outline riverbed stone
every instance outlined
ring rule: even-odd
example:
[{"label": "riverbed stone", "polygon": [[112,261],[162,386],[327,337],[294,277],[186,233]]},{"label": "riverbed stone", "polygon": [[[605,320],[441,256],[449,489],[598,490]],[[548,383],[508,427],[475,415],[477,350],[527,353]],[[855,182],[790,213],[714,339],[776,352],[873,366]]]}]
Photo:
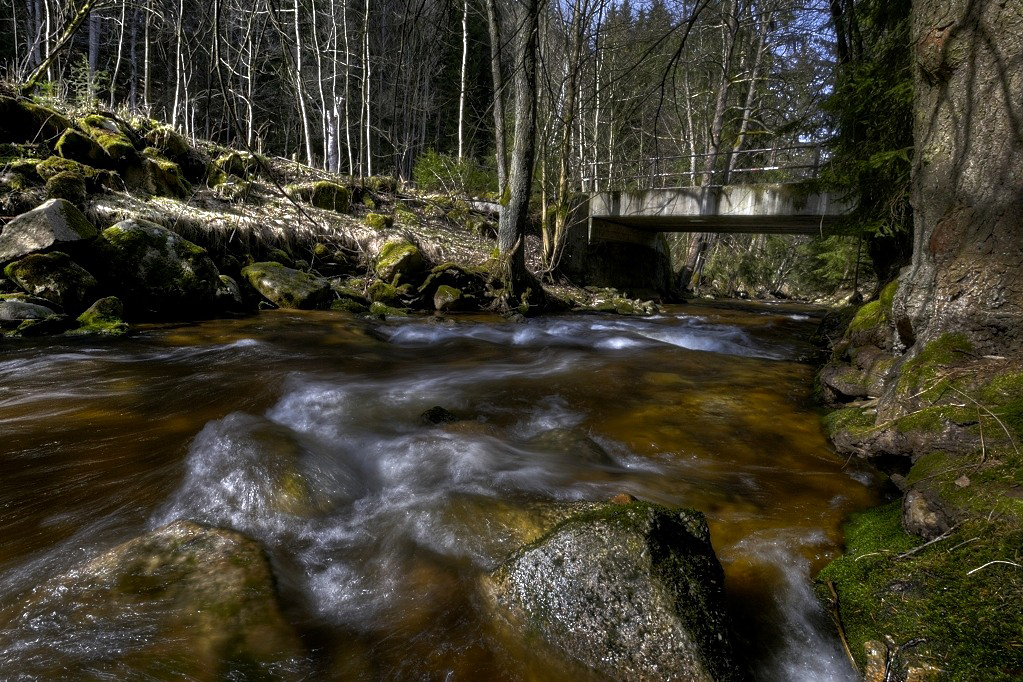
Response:
[{"label": "riverbed stone", "polygon": [[270,261],[254,263],[242,269],[241,273],[244,279],[264,297],[275,305],[282,308],[311,309],[327,305],[331,296],[331,287],[328,280],[290,268],[276,262]]},{"label": "riverbed stone", "polygon": [[216,308],[216,292],[220,284],[219,273],[205,250],[173,232],[146,220],[128,219],[104,230],[96,244],[97,265],[92,271],[100,273],[101,282],[118,294],[133,316],[148,314],[172,318],[203,316]]},{"label": "riverbed stone", "polygon": [[203,526],[190,521],[179,520],[126,542],[38,586],[25,600],[0,615],[19,630],[31,630],[46,647],[49,660],[70,665],[81,664],[82,648],[86,643],[94,649],[87,654],[90,665],[113,674],[124,660],[134,671],[145,671],[146,679],[272,679],[274,669],[291,664],[303,654],[299,638],[281,613],[270,566],[258,543],[236,532]]},{"label": "riverbed stone", "polygon": [[124,311],[123,305],[117,297],[112,296],[102,298],[96,301],[75,320],[79,326],[67,334],[74,336],[94,335],[105,336],[122,336],[129,332],[129,326],[123,321]]},{"label": "riverbed stone", "polygon": [[98,231],[86,218],[79,209],[65,199],[50,199],[34,209],[18,216],[5,226],[0,234],[0,265],[31,254],[64,247],[96,237]]},{"label": "riverbed stone", "polygon": [[640,502],[625,505],[605,505],[565,521],[537,541],[524,547],[483,582],[483,592],[499,617],[527,638],[535,637],[569,657],[610,678],[625,680],[687,680],[695,682],[722,682],[741,679],[732,656],[730,631],[724,607],[723,572],[711,548],[704,515],[692,510],[672,510]]},{"label": "riverbed stone", "polygon": [[55,310],[41,304],[27,302],[11,296],[0,296],[0,323],[20,322],[26,320],[39,320],[57,314]]},{"label": "riverbed stone", "polygon": [[607,451],[586,434],[572,428],[553,428],[541,432],[527,441],[526,445],[532,448],[553,453],[580,462],[605,466],[612,466],[616,463]]},{"label": "riverbed stone", "polygon": [[65,312],[76,313],[85,308],[87,302],[94,299],[98,285],[97,279],[63,252],[56,251],[43,254],[32,254],[10,264],[4,270],[5,275],[14,281],[28,293],[55,303],[63,308]]}]

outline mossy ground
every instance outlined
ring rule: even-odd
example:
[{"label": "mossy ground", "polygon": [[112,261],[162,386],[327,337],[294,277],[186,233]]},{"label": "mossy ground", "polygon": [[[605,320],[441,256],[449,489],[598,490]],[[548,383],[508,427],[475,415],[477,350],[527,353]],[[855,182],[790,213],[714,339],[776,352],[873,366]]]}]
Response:
[{"label": "mossy ground", "polygon": [[[816,579],[822,587],[830,580],[838,594],[842,620],[851,649],[862,669],[865,642],[891,636],[899,647],[920,638],[919,648],[926,650],[928,659],[943,670],[942,679],[966,682],[1019,679],[1023,672],[1023,527],[1023,499],[995,493],[995,488],[979,485],[981,477],[1005,478],[1004,464],[988,469],[985,476],[973,475],[974,482],[960,489],[961,497],[970,499],[971,511],[950,536],[908,556],[904,554],[924,542],[902,531],[900,500],[854,516],[846,528],[846,555],[827,566]],[[956,488],[954,481],[968,471],[964,461],[954,467],[942,458],[934,458],[923,475],[940,479],[940,486]]]}]

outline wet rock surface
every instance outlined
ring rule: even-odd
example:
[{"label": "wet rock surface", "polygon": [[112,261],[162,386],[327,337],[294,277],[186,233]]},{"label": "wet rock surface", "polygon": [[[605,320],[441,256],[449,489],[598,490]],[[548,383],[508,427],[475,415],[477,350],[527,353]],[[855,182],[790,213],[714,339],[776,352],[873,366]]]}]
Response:
[{"label": "wet rock surface", "polygon": [[517,627],[540,638],[548,645],[613,679],[720,681],[742,679],[732,660],[731,638],[723,604],[723,573],[711,549],[705,520],[699,512],[666,509],[643,503],[608,505],[570,519],[512,557],[485,582],[484,590],[495,609]]}]

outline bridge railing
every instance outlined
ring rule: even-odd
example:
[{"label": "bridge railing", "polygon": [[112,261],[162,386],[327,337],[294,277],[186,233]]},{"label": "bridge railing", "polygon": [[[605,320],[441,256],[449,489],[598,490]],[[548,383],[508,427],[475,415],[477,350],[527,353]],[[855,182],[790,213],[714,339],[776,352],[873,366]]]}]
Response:
[{"label": "bridge railing", "polygon": [[818,177],[820,169],[829,158],[829,151],[823,144],[802,144],[792,146],[722,152],[717,154],[702,154],[660,157],[646,160],[590,162],[586,167],[581,190],[586,191],[664,189],[672,189],[705,186],[721,186],[730,184],[795,183]]}]

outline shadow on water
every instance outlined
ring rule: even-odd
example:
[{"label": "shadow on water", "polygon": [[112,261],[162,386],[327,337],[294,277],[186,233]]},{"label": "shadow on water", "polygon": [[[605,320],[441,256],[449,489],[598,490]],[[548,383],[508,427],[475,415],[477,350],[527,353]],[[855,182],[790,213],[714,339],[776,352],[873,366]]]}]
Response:
[{"label": "shadow on water", "polygon": [[[874,501],[871,477],[846,469],[828,448],[809,399],[812,369],[796,361],[814,324],[813,312],[791,307],[745,309],[687,306],[648,319],[579,314],[514,324],[484,317],[371,323],[328,313],[271,313],[248,319],[157,329],[125,341],[20,347],[0,359],[0,418],[5,475],[0,488],[0,610],[17,609],[28,590],[101,550],[178,517],[236,529],[259,540],[271,555],[288,615],[304,632],[313,656],[290,676],[318,679],[342,671],[356,679],[580,679],[573,666],[509,641],[490,625],[475,596],[478,577],[496,566],[535,529],[538,510],[551,501],[604,500],[622,492],[662,504],[695,507],[707,513],[746,657],[760,680],[854,680],[810,588],[810,578],[840,547],[839,524],[848,512]],[[82,663],[34,634],[9,626],[0,631],[4,669],[46,676]],[[111,656],[131,670],[134,642],[123,633],[108,630],[79,645],[89,660]],[[454,415],[451,423],[425,424],[420,415],[437,404]]]}]

